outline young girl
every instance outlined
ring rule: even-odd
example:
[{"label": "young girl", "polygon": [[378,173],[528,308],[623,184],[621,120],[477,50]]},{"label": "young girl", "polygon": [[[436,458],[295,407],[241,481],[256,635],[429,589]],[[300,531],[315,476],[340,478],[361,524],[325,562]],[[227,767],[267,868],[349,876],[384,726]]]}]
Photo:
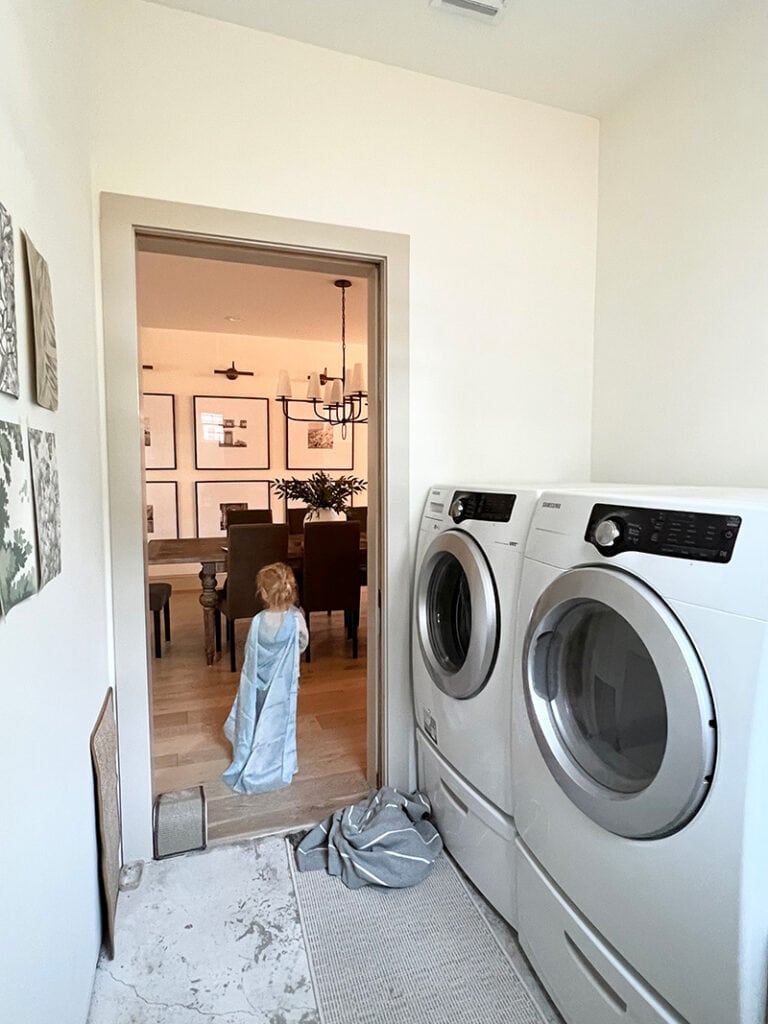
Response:
[{"label": "young girl", "polygon": [[292,570],[284,563],[274,563],[261,568],[256,577],[257,591],[266,608],[253,618],[246,642],[244,663],[237,695],[224,727],[224,734],[233,745],[233,761],[221,777],[238,793],[252,794],[288,786],[298,769],[296,749],[296,708],[299,674],[299,655],[307,648],[308,634],[303,615],[297,606],[297,586]]}]

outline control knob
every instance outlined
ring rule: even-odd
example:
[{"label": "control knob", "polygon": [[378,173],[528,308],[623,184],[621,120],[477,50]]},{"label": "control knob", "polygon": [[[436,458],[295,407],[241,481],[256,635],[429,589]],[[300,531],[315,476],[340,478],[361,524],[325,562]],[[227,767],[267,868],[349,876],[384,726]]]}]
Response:
[{"label": "control knob", "polygon": [[449,512],[450,516],[456,521],[462,517],[464,510],[464,505],[461,498],[455,498],[450,507]]},{"label": "control knob", "polygon": [[596,545],[601,548],[611,548],[621,536],[622,531],[618,521],[610,518],[606,518],[599,522],[596,527],[594,533],[594,537]]}]

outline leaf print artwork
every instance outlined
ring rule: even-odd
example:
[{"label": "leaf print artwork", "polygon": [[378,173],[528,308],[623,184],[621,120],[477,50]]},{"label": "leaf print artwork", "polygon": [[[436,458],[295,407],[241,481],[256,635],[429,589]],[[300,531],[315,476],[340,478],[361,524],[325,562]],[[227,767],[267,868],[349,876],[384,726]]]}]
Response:
[{"label": "leaf print artwork", "polygon": [[60,498],[55,437],[53,433],[29,428],[29,437],[40,572],[40,588],[61,572],[61,527]]},{"label": "leaf print artwork", "polygon": [[0,474],[0,607],[6,616],[13,606],[36,592],[37,583],[33,542],[34,536],[34,517],[28,465],[26,461],[21,427],[17,424],[0,420],[0,463],[2,467]]},{"label": "leaf print artwork", "polygon": [[36,361],[37,404],[55,411],[58,407],[58,364],[50,277],[47,263],[25,233],[25,239],[31,292]]},{"label": "leaf print artwork", "polygon": [[15,397],[19,397],[18,356],[15,305],[14,257],[13,232],[11,218],[4,206],[0,202],[0,390]]}]

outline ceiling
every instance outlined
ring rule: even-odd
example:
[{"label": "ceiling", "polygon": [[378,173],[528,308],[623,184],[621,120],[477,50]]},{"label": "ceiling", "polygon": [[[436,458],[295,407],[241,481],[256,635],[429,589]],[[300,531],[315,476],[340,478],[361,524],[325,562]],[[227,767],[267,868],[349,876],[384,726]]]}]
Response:
[{"label": "ceiling", "polygon": [[[341,343],[341,290],[333,285],[339,273],[328,273],[153,252],[138,252],[137,258],[138,321],[141,327],[322,341]],[[367,336],[367,289],[365,280],[354,276],[354,269],[344,272],[353,285],[346,292],[346,338],[348,343],[365,343]]]},{"label": "ceiling", "polygon": [[595,116],[604,114],[660,63],[673,57],[719,20],[740,6],[740,0],[508,0],[503,14],[491,24],[429,5],[429,0],[149,0],[170,7],[177,8],[395,66]]}]

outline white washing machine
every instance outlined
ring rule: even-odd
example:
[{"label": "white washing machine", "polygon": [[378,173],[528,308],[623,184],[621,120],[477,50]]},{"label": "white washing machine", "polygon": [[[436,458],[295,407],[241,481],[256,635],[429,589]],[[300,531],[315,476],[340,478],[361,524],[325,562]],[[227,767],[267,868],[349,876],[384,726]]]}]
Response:
[{"label": "white washing machine", "polygon": [[509,922],[516,923],[514,869],[515,852],[511,784],[511,691],[515,611],[525,538],[539,492],[531,489],[506,491],[438,486],[431,489],[424,510],[417,547],[412,650],[419,784],[431,799],[435,821],[447,847],[481,891]]},{"label": "white washing machine", "polygon": [[522,945],[568,1024],[750,1024],[765,1021],[768,972],[768,492],[661,491],[652,494],[631,490],[602,493],[545,493],[539,501],[528,538],[520,587],[518,650],[514,671],[513,738],[519,929]]}]

